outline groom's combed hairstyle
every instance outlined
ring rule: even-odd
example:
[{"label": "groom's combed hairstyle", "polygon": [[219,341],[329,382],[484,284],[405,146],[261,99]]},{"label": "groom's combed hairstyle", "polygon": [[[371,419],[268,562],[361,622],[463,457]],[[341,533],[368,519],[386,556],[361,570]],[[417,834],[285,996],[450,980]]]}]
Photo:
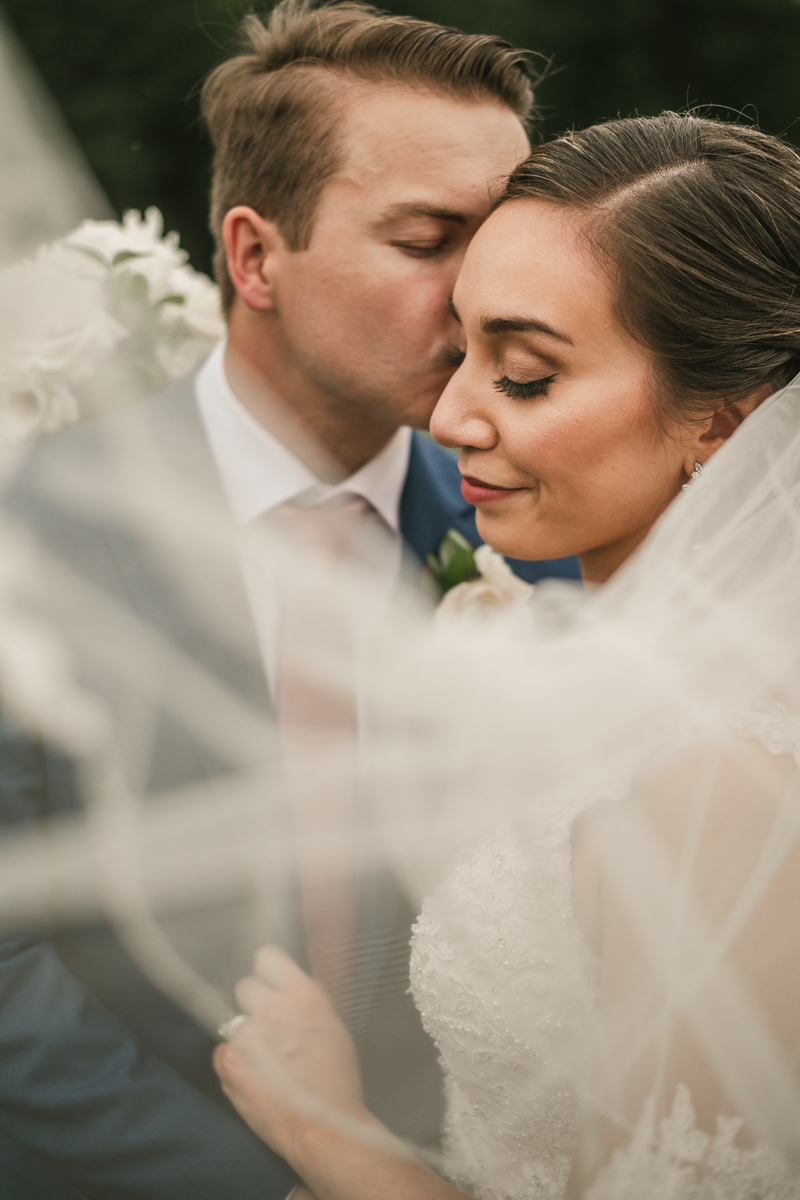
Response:
[{"label": "groom's combed hairstyle", "polygon": [[336,135],[348,82],[399,84],[469,101],[504,104],[525,121],[533,108],[532,73],[529,56],[494,36],[468,34],[415,18],[385,15],[367,4],[350,2],[316,5],[314,0],[282,0],[266,20],[250,14],[242,24],[245,52],[220,65],[207,79],[202,95],[202,110],[215,150],[210,223],[216,244],[215,271],[227,312],[235,295],[227,270],[221,228],[226,212],[242,203],[275,221],[291,249],[303,249],[308,245],[317,204],[325,185],[342,164],[342,147]]},{"label": "groom's combed hairstyle", "polygon": [[794,149],[759,129],[687,113],[666,112],[657,117],[615,120],[538,145],[511,175],[499,204],[522,200],[545,200],[576,212],[594,253],[607,268],[615,288],[617,314],[623,327],[653,354],[662,408],[681,418],[705,415],[717,407],[745,398],[766,382],[779,389],[800,371],[800,158]]}]

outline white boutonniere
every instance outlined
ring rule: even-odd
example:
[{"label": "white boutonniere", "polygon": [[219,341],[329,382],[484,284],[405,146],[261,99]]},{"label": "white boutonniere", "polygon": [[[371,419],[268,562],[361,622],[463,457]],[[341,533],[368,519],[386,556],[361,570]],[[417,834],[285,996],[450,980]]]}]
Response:
[{"label": "white boutonniere", "polygon": [[517,577],[500,554],[484,543],[476,548],[456,530],[451,528],[442,540],[436,555],[428,555],[427,567],[443,594],[437,610],[437,619],[446,619],[457,614],[486,615],[490,612],[524,605],[531,597],[534,587]]}]

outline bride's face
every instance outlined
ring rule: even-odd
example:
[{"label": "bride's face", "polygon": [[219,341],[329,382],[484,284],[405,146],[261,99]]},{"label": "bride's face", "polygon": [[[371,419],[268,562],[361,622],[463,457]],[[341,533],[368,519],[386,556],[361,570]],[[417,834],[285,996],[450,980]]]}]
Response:
[{"label": "bride's face", "polygon": [[577,215],[543,201],[514,201],[502,207],[487,220],[472,241],[454,292],[453,305],[462,325],[466,358],[442,395],[431,422],[431,433],[440,444],[462,448],[459,461],[464,497],[477,506],[478,531],[487,542],[508,556],[529,559],[550,559],[578,553],[585,579],[605,581],[642,539],[686,479],[687,443],[680,430],[659,422],[654,405],[651,362],[647,352],[621,329],[614,315],[611,285],[582,238]]}]

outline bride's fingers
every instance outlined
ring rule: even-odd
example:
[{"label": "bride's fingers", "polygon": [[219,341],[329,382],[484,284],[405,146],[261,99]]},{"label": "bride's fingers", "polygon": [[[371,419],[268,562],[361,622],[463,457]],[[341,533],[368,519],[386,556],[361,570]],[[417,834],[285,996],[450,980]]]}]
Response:
[{"label": "bride's fingers", "polygon": [[249,976],[237,982],[234,992],[237,1003],[242,1013],[248,1016],[268,1018],[274,1012],[280,997],[278,992],[253,976]]},{"label": "bride's fingers", "polygon": [[241,1059],[228,1044],[220,1044],[215,1047],[212,1056],[212,1064],[217,1075],[227,1084],[232,1086],[242,1071]]},{"label": "bride's fingers", "polygon": [[213,1059],[213,1065],[220,1079],[222,1090],[254,1132],[281,1154],[283,1147],[275,1136],[281,1130],[283,1109],[280,1099],[271,1095],[272,1091],[269,1075],[262,1078],[262,1074],[253,1068],[253,1064],[230,1046],[225,1045],[216,1047]]},{"label": "bride's fingers", "polygon": [[264,1105],[269,1092],[268,1081],[262,1080],[253,1072],[250,1062],[235,1051],[231,1046],[221,1045],[216,1048],[213,1055],[213,1065],[225,1094],[237,1108],[242,1116],[260,1136],[267,1137],[267,1131],[261,1127]]},{"label": "bride's fingers", "polygon": [[298,1011],[320,1014],[330,1008],[330,999],[324,988],[301,968],[284,950],[277,946],[268,946],[260,948],[255,957],[255,972],[258,978],[278,995],[291,998],[291,1003],[297,1007]]},{"label": "bride's fingers", "polygon": [[216,1046],[212,1056],[212,1063],[227,1096],[235,1102],[242,1093],[248,1090],[264,1092],[266,1081],[258,1079],[254,1072],[249,1057],[227,1043]]},{"label": "bride's fingers", "polygon": [[276,945],[269,945],[260,948],[255,954],[254,973],[262,982],[278,990],[290,989],[311,982],[310,977],[297,964],[286,951]]},{"label": "bride's fingers", "polygon": [[[321,986],[309,976],[279,947],[264,947],[256,954],[256,975],[246,977],[238,982],[235,988],[235,997],[240,1010],[247,1017],[254,1018],[265,1026],[277,1028],[293,1024],[297,1017],[323,1017],[329,1015],[330,1001]],[[237,1025],[229,1036],[240,1038],[244,1030],[244,1025]]]}]

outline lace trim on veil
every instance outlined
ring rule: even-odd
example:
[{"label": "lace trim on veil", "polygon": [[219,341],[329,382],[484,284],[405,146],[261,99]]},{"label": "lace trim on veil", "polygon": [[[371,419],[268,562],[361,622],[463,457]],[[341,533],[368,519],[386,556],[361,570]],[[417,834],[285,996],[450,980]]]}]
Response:
[{"label": "lace trim on veil", "polygon": [[717,1117],[717,1134],[710,1136],[695,1127],[695,1116],[688,1089],[682,1084],[677,1090],[672,1110],[668,1117],[656,1123],[654,1098],[649,1098],[629,1144],[617,1151],[585,1194],[585,1200],[676,1200],[799,1200],[800,1182],[789,1178],[779,1157],[771,1148],[761,1144],[752,1149],[740,1149],[733,1144],[743,1122],[737,1118]]},{"label": "lace trim on veil", "polygon": [[[742,1149],[733,1144],[744,1122],[739,1118],[717,1116],[717,1134],[710,1136],[697,1128],[688,1087],[679,1085],[670,1115],[657,1123],[655,1097],[650,1097],[628,1144],[616,1152],[585,1194],[585,1200],[672,1200],[800,1200],[800,1180],[791,1177],[781,1159],[768,1145],[760,1144],[751,1149]],[[740,737],[757,739],[772,755],[791,755],[800,766],[800,716],[781,702],[760,700],[741,705],[732,718],[732,727]]]},{"label": "lace trim on veil", "polygon": [[741,737],[758,739],[770,753],[775,755],[792,754],[800,767],[800,714],[794,713],[784,704],[780,702],[757,701],[742,706],[736,713],[733,720],[733,728]]}]

